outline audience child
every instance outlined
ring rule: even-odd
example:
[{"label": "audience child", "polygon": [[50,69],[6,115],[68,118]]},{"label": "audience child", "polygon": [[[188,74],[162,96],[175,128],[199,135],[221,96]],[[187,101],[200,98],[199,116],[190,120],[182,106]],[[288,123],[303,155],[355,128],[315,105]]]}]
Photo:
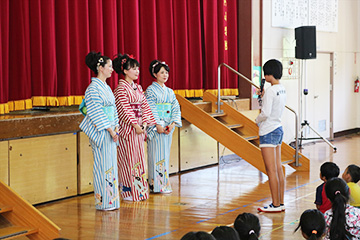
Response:
[{"label": "audience child", "polygon": [[331,209],[325,212],[324,216],[326,224],[326,235],[324,239],[327,240],[340,239],[338,240],[349,239],[360,239],[360,209],[349,205],[348,203],[349,199],[349,188],[344,180],[340,178],[333,178],[328,180],[325,186],[326,196],[331,201],[332,205]]},{"label": "audience child", "polygon": [[240,240],[249,240],[258,239],[260,232],[261,226],[260,228],[260,223],[258,217],[251,213],[241,213],[243,214],[239,214],[235,220],[234,225],[234,227],[238,233],[239,234]]},{"label": "audience child", "polygon": [[199,232],[189,232],[182,237],[181,240],[216,240],[214,236],[208,233],[201,231],[197,231]]},{"label": "audience child", "polygon": [[295,232],[300,228],[302,234],[305,239],[316,240],[322,239],[325,233],[325,221],[323,213],[316,209],[308,209],[303,212],[300,218],[300,220],[299,224],[295,230],[294,232]]},{"label": "audience child", "polygon": [[320,179],[324,181],[321,185],[317,187],[316,192],[316,199],[314,203],[316,204],[316,208],[319,210],[323,213],[324,213],[329,209],[331,208],[331,203],[327,197],[326,198],[325,187],[326,182],[332,178],[337,177],[338,177],[340,171],[338,166],[334,163],[330,162],[326,162],[321,165],[320,170]]},{"label": "audience child", "polygon": [[238,232],[234,229],[234,228],[226,226],[219,226],[215,228],[214,228],[212,232],[211,233],[216,239],[217,240],[240,240]]},{"label": "audience child", "polygon": [[348,186],[350,190],[350,204],[351,206],[360,207],[360,187],[357,183],[360,179],[360,167],[359,167],[356,165],[352,164],[347,167],[342,176],[343,180],[344,179]]}]

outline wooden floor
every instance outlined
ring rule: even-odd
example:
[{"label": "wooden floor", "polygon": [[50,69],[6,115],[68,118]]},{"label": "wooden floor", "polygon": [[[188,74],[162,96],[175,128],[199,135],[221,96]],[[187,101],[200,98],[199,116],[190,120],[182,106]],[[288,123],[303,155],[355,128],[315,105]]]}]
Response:
[{"label": "wooden floor", "polygon": [[286,213],[261,214],[257,213],[257,207],[270,203],[270,194],[266,175],[262,174],[243,160],[235,160],[227,159],[227,163],[202,169],[171,176],[171,182],[173,189],[173,193],[167,195],[151,194],[150,199],[146,201],[133,203],[121,202],[121,209],[109,212],[95,211],[93,194],[86,195],[37,206],[39,210],[56,223],[61,229],[61,237],[72,239],[179,239],[186,233],[190,231],[210,231],[218,225],[231,225],[238,214],[245,212],[255,213],[259,217],[261,224],[261,239],[302,239],[300,233],[293,233],[301,213],[306,209],[314,208],[315,188],[322,183],[319,177],[319,166],[326,161],[333,161],[341,168],[341,174],[346,167],[350,163],[360,164],[360,135],[353,135],[336,139],[333,143],[338,148],[335,154],[325,142],[307,143],[302,151],[311,161],[311,172],[294,172],[291,167],[286,166],[286,190],[285,195]]}]

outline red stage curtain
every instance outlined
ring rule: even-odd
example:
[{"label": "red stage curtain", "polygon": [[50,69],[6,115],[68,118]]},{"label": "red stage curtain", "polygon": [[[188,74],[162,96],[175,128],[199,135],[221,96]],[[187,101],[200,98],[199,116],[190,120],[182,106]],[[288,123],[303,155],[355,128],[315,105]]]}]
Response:
[{"label": "red stage curtain", "polygon": [[[153,80],[149,72],[149,64],[154,58],[164,61],[170,66],[170,78],[167,85],[180,94],[189,97],[200,97],[206,89],[217,89],[217,66],[224,61],[233,67],[238,68],[238,59],[237,0],[216,0],[212,1],[196,0],[78,0],[2,0],[0,4],[0,30],[1,34],[0,47],[0,113],[6,113],[13,110],[29,109],[33,106],[68,106],[80,103],[92,76],[84,61],[86,54],[90,51],[99,51],[112,59],[116,53],[133,54],[140,63],[140,75],[139,82],[145,89]],[[237,94],[237,77],[224,72],[221,86],[223,94]],[[115,72],[108,82],[113,89],[117,86],[119,77]]]},{"label": "red stage curtain", "polygon": [[9,1],[0,1],[0,33],[1,37],[0,39],[0,114],[9,111],[8,104],[1,104],[2,103],[7,103],[9,99],[9,20],[10,10]]}]

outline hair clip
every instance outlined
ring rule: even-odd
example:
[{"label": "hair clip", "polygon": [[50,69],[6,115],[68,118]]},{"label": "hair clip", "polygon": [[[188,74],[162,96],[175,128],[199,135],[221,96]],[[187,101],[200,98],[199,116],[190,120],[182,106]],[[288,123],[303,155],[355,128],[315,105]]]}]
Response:
[{"label": "hair clip", "polygon": [[255,234],[255,231],[254,230],[250,230],[249,233],[249,235],[254,234]]},{"label": "hair clip", "polygon": [[335,190],[335,195],[340,194],[340,191],[338,189],[336,192]]},{"label": "hair clip", "polygon": [[132,59],[134,59],[133,55],[131,54],[129,55],[128,53],[128,57]]},{"label": "hair clip", "polygon": [[158,61],[152,65],[152,74],[154,74],[154,69],[159,63],[159,61]]},{"label": "hair clip", "polygon": [[312,234],[317,234],[317,230],[312,230]]}]

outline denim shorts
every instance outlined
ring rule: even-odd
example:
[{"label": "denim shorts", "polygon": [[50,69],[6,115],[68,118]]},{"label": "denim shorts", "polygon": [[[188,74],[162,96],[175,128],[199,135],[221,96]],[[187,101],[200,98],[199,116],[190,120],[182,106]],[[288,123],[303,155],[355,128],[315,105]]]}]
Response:
[{"label": "denim shorts", "polygon": [[278,127],[278,128],[271,132],[265,135],[261,136],[260,137],[260,143],[259,147],[276,147],[282,144],[283,135],[283,131],[282,127]]}]

